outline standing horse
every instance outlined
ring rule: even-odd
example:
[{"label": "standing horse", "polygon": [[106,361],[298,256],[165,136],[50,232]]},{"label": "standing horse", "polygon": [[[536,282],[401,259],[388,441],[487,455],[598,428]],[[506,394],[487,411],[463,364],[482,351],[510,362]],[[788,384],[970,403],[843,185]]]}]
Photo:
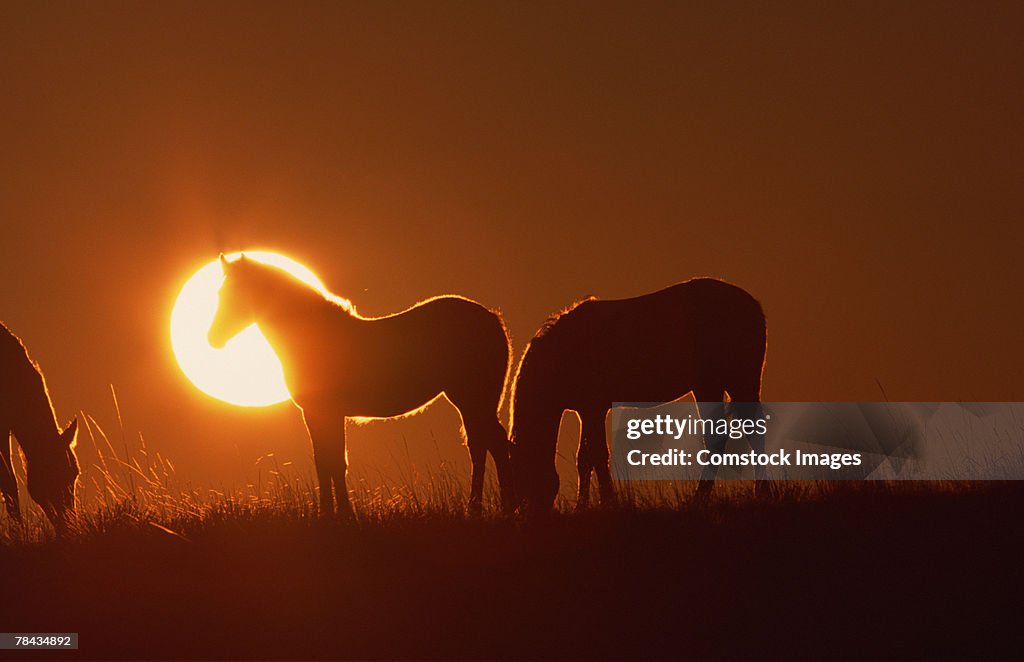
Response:
[{"label": "standing horse", "polygon": [[27,465],[27,485],[30,496],[39,505],[56,528],[64,529],[75,506],[75,490],[79,467],[74,450],[77,436],[77,419],[73,420],[63,432],[59,429],[41,370],[30,358],[21,340],[0,322],[0,436],[0,487],[8,514],[17,521],[22,521],[17,481],[13,470],[11,434],[16,438],[25,456]]},{"label": "standing horse", "polygon": [[[596,473],[602,502],[613,498],[604,420],[613,402],[668,402],[692,392],[698,403],[721,403],[728,393],[731,415],[749,417],[760,416],[760,392],[766,345],[766,323],[760,304],[744,290],[716,279],[693,279],[650,294],[625,300],[585,300],[550,318],[529,343],[515,375],[512,399],[512,454],[518,490],[530,509],[543,512],[551,508],[560,483],[554,465],[558,427],[564,410],[576,410],[583,425],[577,459],[579,481],[578,506],[588,504],[592,472]],[[705,443],[714,454],[723,451],[726,437],[709,435]],[[711,465],[702,471],[702,493],[711,487],[717,469]],[[725,405],[706,406],[701,417],[725,415]],[[764,436],[748,437],[752,450],[763,452]]]},{"label": "standing horse", "polygon": [[510,508],[513,502],[508,437],[498,415],[510,366],[510,344],[501,316],[470,300],[452,295],[429,299],[399,313],[379,318],[361,317],[347,301],[312,288],[281,269],[244,257],[230,262],[220,255],[225,278],[219,293],[219,305],[207,339],[217,348],[245,328],[256,322],[282,362],[285,380],[294,403],[300,408],[313,446],[322,513],[333,513],[332,483],[339,510],[352,514],[346,486],[345,417],[395,417],[417,409],[443,393],[460,411],[472,464],[470,510],[480,512],[487,451],[495,461],[504,504]]}]

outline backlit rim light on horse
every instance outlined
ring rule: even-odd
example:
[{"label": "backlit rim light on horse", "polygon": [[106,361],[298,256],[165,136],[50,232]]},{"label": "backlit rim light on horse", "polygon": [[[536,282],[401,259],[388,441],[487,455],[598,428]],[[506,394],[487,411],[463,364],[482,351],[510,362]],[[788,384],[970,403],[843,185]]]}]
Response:
[{"label": "backlit rim light on horse", "polygon": [[[220,350],[209,345],[207,334],[217,310],[219,289],[223,279],[223,271],[217,258],[197,270],[183,286],[172,309],[170,324],[171,345],[179,366],[192,383],[204,393],[234,405],[253,407],[270,406],[290,399],[280,361],[257,326],[253,324],[233,338]],[[227,255],[228,260],[235,260],[244,253],[248,258],[281,268],[315,288],[325,292],[324,285],[312,271],[289,257],[269,251],[243,251]]]}]

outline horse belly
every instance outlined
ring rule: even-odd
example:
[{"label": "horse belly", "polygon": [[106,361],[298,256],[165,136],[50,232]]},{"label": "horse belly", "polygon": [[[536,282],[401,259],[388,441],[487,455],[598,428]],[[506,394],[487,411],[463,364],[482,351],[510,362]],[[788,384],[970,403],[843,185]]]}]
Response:
[{"label": "horse belly", "polygon": [[668,347],[662,352],[651,352],[649,348],[638,348],[634,346],[627,348],[620,347],[592,360],[588,370],[582,371],[585,376],[582,391],[588,394],[591,400],[608,404],[615,402],[667,402],[683,396],[695,387],[699,371],[697,361],[675,347]]},{"label": "horse belly", "polygon": [[435,399],[442,393],[442,389],[428,386],[422,386],[418,388],[408,388],[396,383],[391,389],[385,388],[381,389],[369,388],[351,398],[349,407],[353,411],[348,415],[386,418],[404,415],[426,405]]},{"label": "horse belly", "polygon": [[352,382],[338,382],[327,384],[315,391],[308,391],[294,395],[295,403],[304,408],[304,403],[332,403],[331,407],[346,416],[358,416],[380,418],[396,417],[408,413],[425,405],[442,393],[442,389],[421,379],[382,379],[378,376]]}]

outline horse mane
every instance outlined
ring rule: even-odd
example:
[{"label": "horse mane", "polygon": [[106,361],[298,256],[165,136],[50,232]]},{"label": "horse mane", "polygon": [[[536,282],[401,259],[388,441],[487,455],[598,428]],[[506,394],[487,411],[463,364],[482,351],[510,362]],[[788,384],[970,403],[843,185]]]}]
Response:
[{"label": "horse mane", "polygon": [[539,329],[535,334],[532,342],[546,336],[549,332],[561,318],[573,312],[581,305],[589,302],[598,300],[597,296],[590,296],[573,303],[559,311],[552,314],[544,321]]},{"label": "horse mane", "polygon": [[[251,259],[246,259],[242,265],[249,275],[254,275],[260,280],[264,280],[266,285],[285,289],[291,294],[298,297],[306,297],[313,302],[322,301],[341,308],[347,313],[355,317],[359,316],[353,303],[349,300],[324,289],[316,288],[278,267]],[[231,265],[238,265],[238,260]]]},{"label": "horse mane", "polygon": [[[599,299],[592,296],[577,301],[548,317],[529,342],[515,370],[512,380],[512,392],[510,396],[510,413],[511,433],[515,437],[517,403],[531,409],[535,408],[542,397],[551,395],[551,391],[537,388],[539,384],[543,384],[549,389],[554,386],[545,371],[553,369],[554,365],[550,360],[549,354],[553,351],[558,352],[558,331],[564,331],[567,325],[563,320],[571,321],[574,317],[573,313],[584,304]],[[527,404],[523,400],[534,400]],[[561,325],[555,326],[559,321],[563,321]]]}]

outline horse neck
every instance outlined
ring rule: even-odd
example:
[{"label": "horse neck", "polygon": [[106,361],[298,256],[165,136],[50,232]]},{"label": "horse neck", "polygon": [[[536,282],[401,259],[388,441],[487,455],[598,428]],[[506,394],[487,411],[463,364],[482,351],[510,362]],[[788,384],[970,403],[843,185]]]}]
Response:
[{"label": "horse neck", "polygon": [[23,384],[10,402],[13,406],[11,429],[25,455],[30,461],[43,451],[44,444],[58,437],[60,432],[54,411],[41,376],[33,368],[30,382]]},{"label": "horse neck", "polygon": [[317,293],[292,287],[280,287],[270,292],[270,296],[254,300],[254,316],[259,327],[275,350],[290,353],[310,345],[311,335],[316,333],[325,326],[324,322],[339,320],[345,321],[351,317],[347,311],[343,310]]},{"label": "horse neck", "polygon": [[[0,322],[0,420],[0,435],[14,434],[26,457],[36,457],[45,442],[60,433],[42,374],[31,360],[21,340]],[[8,443],[6,436],[0,442]]]},{"label": "horse neck", "polygon": [[539,383],[532,380],[526,380],[517,385],[513,406],[512,429],[511,436],[517,444],[524,443],[533,446],[556,442],[562,415],[565,409],[564,402],[559,393],[553,389],[554,385],[550,382]]}]

